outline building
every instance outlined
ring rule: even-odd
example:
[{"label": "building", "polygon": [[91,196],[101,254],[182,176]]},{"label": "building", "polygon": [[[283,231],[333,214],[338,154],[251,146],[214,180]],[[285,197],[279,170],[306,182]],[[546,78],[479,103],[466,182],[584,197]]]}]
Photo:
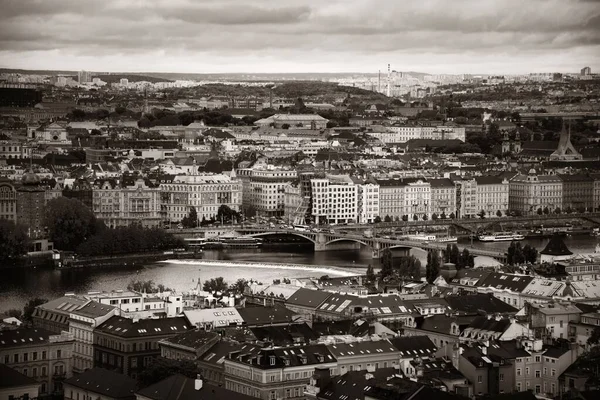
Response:
[{"label": "building", "polygon": [[177,335],[191,328],[186,319],[182,317],[155,319],[130,319],[117,316],[113,316],[97,327],[94,332],[94,366],[108,369],[136,378],[142,369],[148,365],[152,359],[161,355],[158,341]]},{"label": "building", "polygon": [[548,339],[567,339],[569,336],[570,324],[580,322],[582,311],[573,304],[564,304],[556,302],[544,304],[526,303],[524,310],[528,319],[529,325],[533,332],[536,339],[541,339],[548,343]]},{"label": "building", "polygon": [[395,368],[399,362],[400,358],[400,351],[388,340],[378,340],[376,341],[365,341],[349,343],[339,343],[328,345],[328,349],[337,361],[337,366],[333,369],[335,374],[342,375],[349,371],[359,371],[364,370],[373,371],[382,368]]},{"label": "building", "polygon": [[429,179],[431,198],[431,205],[430,207],[432,215],[435,214],[438,216],[447,216],[456,211],[456,187],[450,179]]},{"label": "building", "polygon": [[488,352],[488,346],[465,346],[460,348],[461,353],[458,362],[458,369],[473,385],[473,393],[477,395],[496,395],[504,393],[513,393],[515,385],[514,367],[510,359],[492,352]]},{"label": "building", "polygon": [[509,210],[509,181],[503,178],[490,176],[482,176],[480,177],[475,177],[476,187],[476,203],[475,207],[478,211],[477,212],[479,215],[483,210],[485,216],[492,217],[496,217],[499,210],[502,216]]},{"label": "building", "polygon": [[213,346],[219,341],[220,337],[216,332],[207,331],[202,329],[188,331],[169,338],[163,339],[159,341],[161,353],[161,357],[176,360],[190,360],[195,361],[208,351]]},{"label": "building", "polygon": [[8,179],[0,176],[0,219],[3,219],[11,221],[15,223],[17,222],[17,192],[14,184]]},{"label": "building", "polygon": [[403,215],[407,215],[409,220],[424,219],[431,218],[431,187],[430,183],[423,179],[418,179],[408,183],[405,188],[404,201],[404,210]]},{"label": "building", "polygon": [[86,305],[90,301],[84,298],[72,295],[61,297],[40,305],[36,307],[32,316],[34,328],[41,328],[57,334],[70,331],[70,326],[69,328],[71,313],[74,311]]},{"label": "building", "polygon": [[141,390],[136,393],[136,400],[221,400],[225,399],[230,400],[256,400],[255,397],[238,393],[220,386],[216,386],[205,382],[202,378],[192,379],[176,374]]},{"label": "building", "polygon": [[238,176],[243,179],[243,202],[244,210],[251,206],[255,209],[258,216],[267,217],[283,217],[285,210],[285,189],[292,181],[296,180],[297,176],[296,170],[276,168],[255,168],[237,171]]},{"label": "building", "polygon": [[305,129],[313,129],[311,130],[326,129],[328,120],[316,114],[276,114],[266,118],[258,120],[253,124],[262,127],[284,128]]},{"label": "building", "polygon": [[335,369],[337,362],[326,346],[317,344],[318,345],[297,346],[282,348],[263,349],[257,354],[248,355],[241,352],[230,353],[223,361],[225,372],[224,376],[225,382],[225,388],[240,393],[266,400],[285,398],[304,398],[304,390],[314,372],[316,366],[325,367]]},{"label": "building", "polygon": [[87,71],[82,70],[78,72],[78,82],[79,84],[83,84],[88,83],[92,81],[91,77],[91,73]]},{"label": "building", "polygon": [[477,209],[477,184],[475,179],[464,179],[455,181],[456,189],[456,212],[453,214],[458,218],[475,218],[480,210]]},{"label": "building", "polygon": [[73,336],[75,343],[73,353],[73,369],[76,374],[93,368],[93,359],[94,329],[108,319],[115,315],[119,311],[116,307],[104,305],[94,301],[90,301],[70,312],[69,323],[69,331]]},{"label": "building", "polygon": [[74,343],[73,336],[65,332],[59,335],[55,335],[51,332],[44,329],[28,328],[22,329],[0,331],[0,359],[1,363],[39,382],[39,395],[62,394],[63,381],[72,376],[72,354]]},{"label": "building", "polygon": [[311,179],[312,195],[312,206],[311,215],[313,220],[318,223],[331,223],[335,224],[344,223],[356,223],[358,219],[358,186],[354,184],[351,178],[347,176],[339,176],[327,175],[327,178],[317,179]]},{"label": "building", "polygon": [[593,188],[593,211],[597,211],[596,212],[600,211],[600,173],[595,173],[590,175],[594,181]]},{"label": "building", "polygon": [[40,384],[36,380],[17,371],[0,362],[0,400],[7,400],[22,399],[26,400],[31,399],[37,399],[39,395]]},{"label": "building", "polygon": [[563,121],[563,125],[557,149],[549,156],[550,160],[567,161],[582,160],[583,158],[581,154],[576,150],[571,141],[570,136],[570,125],[568,131],[567,130]]},{"label": "building", "polygon": [[371,182],[361,182],[357,181],[356,183],[358,187],[358,195],[357,204],[358,208],[357,215],[357,222],[361,224],[369,223],[373,223],[380,214],[379,185]]},{"label": "building", "polygon": [[589,67],[585,67],[581,69],[580,74],[582,76],[586,76],[591,75],[591,68]]},{"label": "building", "polygon": [[310,195],[306,196],[302,196],[302,189],[300,183],[290,183],[284,187],[284,220],[290,224],[298,224],[303,225],[305,222],[307,212],[309,208],[311,198]]},{"label": "building", "polygon": [[531,169],[527,175],[519,174],[514,176],[509,182],[509,208],[510,212],[523,215],[535,215],[540,208],[543,212],[547,209],[549,213],[563,209],[563,179],[556,175],[538,175],[534,169]]},{"label": "building", "polygon": [[144,179],[137,179],[133,182],[120,181],[109,179],[95,181],[92,187],[92,210],[95,216],[111,228],[122,227],[139,224],[145,227],[159,227],[162,220],[161,214],[161,193],[159,187]]},{"label": "building", "polygon": [[135,392],[137,388],[137,381],[125,375],[101,368],[93,368],[65,380],[64,385],[64,400],[84,400],[88,399],[101,400],[136,400]]},{"label": "building", "polygon": [[220,206],[225,205],[235,211],[239,212],[242,204],[242,181],[221,174],[202,174],[198,175],[182,175],[174,177],[172,182],[159,184],[166,218],[169,222],[178,222],[187,216],[191,207],[195,207],[199,220],[216,218]]},{"label": "building", "polygon": [[418,139],[443,140],[456,140],[465,141],[465,127],[454,125],[439,125],[425,122],[420,124],[410,125],[412,124],[397,124],[387,127],[386,132],[378,133],[371,133],[370,135],[375,137],[386,144],[392,144],[405,143],[411,140]]},{"label": "building", "polygon": [[594,199],[594,180],[590,176],[581,174],[565,175],[557,175],[562,181],[562,202],[564,210],[571,210],[575,212],[582,212],[593,209]]},{"label": "building", "polygon": [[12,141],[0,141],[0,159],[21,159],[25,157],[25,149],[20,142]]},{"label": "building", "polygon": [[379,215],[383,220],[387,215],[393,220],[400,220],[404,214],[404,197],[406,184],[404,180],[396,178],[394,179],[377,179],[376,181],[379,186]]},{"label": "building", "polygon": [[[41,186],[39,177],[31,171],[23,174],[22,184],[17,187],[17,222],[25,226],[29,237],[33,240],[40,239],[46,237],[45,220],[45,189]],[[41,243],[34,243],[35,246]]]}]

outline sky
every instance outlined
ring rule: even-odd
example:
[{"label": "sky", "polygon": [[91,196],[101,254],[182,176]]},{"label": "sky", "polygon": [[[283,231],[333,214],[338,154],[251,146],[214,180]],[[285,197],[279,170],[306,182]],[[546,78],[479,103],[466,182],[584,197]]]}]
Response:
[{"label": "sky", "polygon": [[588,65],[594,73],[600,71],[600,0],[241,0],[0,0],[0,68],[83,70],[114,72],[250,73],[352,72],[375,73],[386,70],[389,62],[393,70],[422,72],[436,74],[449,73],[514,74],[536,72],[575,72]]}]

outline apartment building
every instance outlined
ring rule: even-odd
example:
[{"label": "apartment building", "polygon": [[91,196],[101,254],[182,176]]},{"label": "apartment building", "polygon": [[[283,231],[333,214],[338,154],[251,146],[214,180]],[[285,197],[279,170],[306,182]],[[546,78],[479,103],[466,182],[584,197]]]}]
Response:
[{"label": "apartment building", "polygon": [[94,367],[100,367],[118,372],[136,378],[142,369],[148,365],[152,360],[160,355],[159,341],[187,331],[191,327],[184,317],[153,319],[130,319],[117,316],[113,316],[97,327],[94,332]]},{"label": "apartment building", "polygon": [[114,228],[140,224],[145,227],[158,227],[161,223],[161,199],[159,187],[144,179],[138,179],[133,182],[128,182],[111,179],[95,181],[92,186],[92,210],[95,216],[108,226]]},{"label": "apartment building", "polygon": [[408,216],[409,220],[418,219],[431,218],[431,187],[430,183],[423,179],[417,179],[406,184],[404,198],[404,210],[403,214]]},{"label": "apartment building", "polygon": [[475,177],[476,188],[475,190],[477,215],[478,214],[484,211],[486,216],[496,217],[499,210],[503,216],[506,214],[509,208],[509,181],[500,177],[486,176],[479,177]]},{"label": "apartment building", "polygon": [[63,388],[62,384],[64,380],[72,376],[72,355],[74,343],[73,337],[67,331],[57,335],[45,329],[33,328],[0,331],[0,362],[28,377],[35,379],[40,384],[39,395],[62,395]]},{"label": "apartment building", "polygon": [[547,208],[549,212],[554,212],[558,209],[563,210],[563,181],[559,176],[553,175],[538,175],[534,169],[531,169],[527,175],[519,174],[512,178],[509,183],[509,210],[524,215],[535,215],[540,208],[543,211]]},{"label": "apartment building", "polygon": [[265,400],[271,400],[287,398],[292,399],[303,399],[305,387],[309,384],[316,366],[335,369],[337,364],[336,360],[325,345],[318,344],[316,345],[297,346],[285,348],[262,349],[258,354],[245,354],[241,351],[235,351],[231,353],[223,360],[225,388],[240,393],[256,397]]},{"label": "apartment building", "polygon": [[593,173],[595,174],[590,174],[590,175],[594,181],[593,184],[593,210],[596,211],[600,211],[600,173]]},{"label": "apartment building", "polygon": [[365,370],[372,371],[381,368],[396,367],[400,359],[400,351],[388,340],[379,340],[377,341],[368,341],[348,343],[339,343],[328,345],[328,349],[337,361],[337,365],[334,369],[334,374],[338,375],[342,375],[349,371],[358,371]]},{"label": "apartment building", "polygon": [[190,207],[195,207],[199,220],[216,217],[220,206],[225,205],[238,212],[242,204],[242,182],[234,178],[220,174],[201,174],[197,175],[183,175],[175,176],[172,181],[160,183],[160,187],[163,209],[167,220],[171,222],[179,222],[189,214]]},{"label": "apartment building", "polygon": [[404,143],[410,140],[419,139],[446,140],[458,139],[465,142],[465,127],[446,125],[440,125],[428,123],[414,125],[404,124],[393,125],[387,128],[387,132],[379,133],[373,133],[372,135],[387,144],[396,143]]},{"label": "apartment building", "polygon": [[562,202],[565,210],[571,209],[575,212],[582,212],[588,210],[592,210],[594,202],[594,179],[587,175],[582,174],[564,175],[557,175],[562,181]]},{"label": "apartment building", "polygon": [[431,197],[431,213],[440,216],[444,215],[448,217],[452,213],[456,212],[456,187],[450,179],[429,179],[428,181],[430,185]]},{"label": "apartment building", "polygon": [[527,316],[529,324],[536,338],[545,340],[550,339],[567,339],[570,335],[570,324],[580,322],[582,311],[574,305],[569,303],[564,303],[552,302],[544,304],[527,303],[524,308],[525,313]]},{"label": "apartment building", "polygon": [[67,379],[64,383],[64,400],[84,400],[88,399],[113,400],[136,400],[135,391],[137,387],[137,381],[125,375],[101,368],[93,368]]},{"label": "apartment building", "polygon": [[379,185],[369,182],[357,181],[358,191],[357,208],[358,206],[357,217],[357,222],[362,224],[367,223],[373,223],[380,214],[380,189]]},{"label": "apartment building", "polygon": [[243,170],[238,171],[238,176],[244,176],[243,195],[242,202],[245,208],[252,206],[256,211],[257,215],[265,217],[283,217],[285,210],[285,188],[297,178],[297,171],[293,170],[271,167],[269,168],[262,168]]},{"label": "apartment building", "polygon": [[62,331],[69,332],[69,328],[71,313],[87,304],[90,301],[80,296],[70,295],[54,299],[46,303],[40,305],[35,308],[32,317],[34,327],[44,329],[59,335]]},{"label": "apartment building", "polygon": [[393,220],[400,220],[404,214],[404,197],[406,184],[403,179],[377,179],[376,181],[379,186],[379,215],[383,220],[387,215]]},{"label": "apartment building", "polygon": [[6,178],[0,176],[0,219],[3,219],[11,221],[15,223],[17,222],[17,192],[13,182]]},{"label": "apartment building", "polygon": [[329,175],[325,178],[319,179],[311,179],[312,197],[312,207],[311,214],[314,221],[321,223],[352,223],[357,222],[358,216],[358,186],[354,184],[351,178],[347,176],[337,176]]},{"label": "apartment building", "polygon": [[456,189],[456,211],[455,216],[458,218],[474,218],[480,210],[477,209],[477,184],[475,179],[464,179],[455,181]]}]

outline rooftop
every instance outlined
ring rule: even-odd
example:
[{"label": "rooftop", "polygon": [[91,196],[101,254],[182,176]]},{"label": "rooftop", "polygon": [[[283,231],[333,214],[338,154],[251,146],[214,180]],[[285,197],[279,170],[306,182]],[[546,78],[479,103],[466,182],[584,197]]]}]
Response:
[{"label": "rooftop", "polygon": [[21,387],[28,386],[37,386],[40,384],[33,379],[9,367],[4,364],[0,364],[0,389],[4,389]]},{"label": "rooftop", "polygon": [[178,317],[155,319],[140,319],[140,320],[125,318],[117,316],[113,316],[96,328],[98,331],[126,338],[135,337],[175,335],[191,328],[187,321],[184,317]]},{"label": "rooftop", "polygon": [[201,389],[195,391],[195,380],[178,374],[165,379],[137,392],[141,396],[154,400],[220,400],[224,399],[231,400],[251,400],[256,398],[229,390],[219,386],[214,386],[203,382]]},{"label": "rooftop", "polygon": [[64,381],[64,385],[71,385],[83,389],[88,393],[92,393],[106,396],[110,398],[125,399],[130,398],[135,400],[135,392],[137,383],[136,380],[122,374],[101,368],[94,368],[85,371]]},{"label": "rooftop", "polygon": [[25,329],[10,330],[0,331],[0,348],[8,348],[24,346],[29,346],[48,343],[49,337],[55,335],[51,332],[43,329],[23,328]]}]

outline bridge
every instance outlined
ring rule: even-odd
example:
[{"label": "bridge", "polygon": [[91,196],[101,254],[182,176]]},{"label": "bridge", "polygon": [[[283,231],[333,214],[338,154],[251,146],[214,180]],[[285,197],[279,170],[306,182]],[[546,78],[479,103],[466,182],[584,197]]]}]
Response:
[{"label": "bridge", "polygon": [[[404,240],[388,239],[376,237],[368,238],[360,235],[336,232],[312,231],[303,231],[291,229],[286,229],[263,227],[254,227],[233,226],[219,229],[224,233],[234,231],[240,234],[258,238],[279,235],[279,236],[286,235],[302,238],[314,244],[314,251],[328,251],[353,249],[362,246],[368,247],[371,250],[372,258],[380,258],[385,249],[389,249],[394,251],[403,255],[408,255],[411,249],[419,249],[427,251],[432,250],[445,250],[448,243],[434,242],[428,242],[412,240]],[[470,253],[475,256],[485,256],[493,258],[504,263],[507,258],[506,254],[502,251],[480,249],[457,244],[461,251],[466,247]],[[195,233],[200,233],[200,230],[195,230]],[[216,231],[213,227],[212,232]]]}]

